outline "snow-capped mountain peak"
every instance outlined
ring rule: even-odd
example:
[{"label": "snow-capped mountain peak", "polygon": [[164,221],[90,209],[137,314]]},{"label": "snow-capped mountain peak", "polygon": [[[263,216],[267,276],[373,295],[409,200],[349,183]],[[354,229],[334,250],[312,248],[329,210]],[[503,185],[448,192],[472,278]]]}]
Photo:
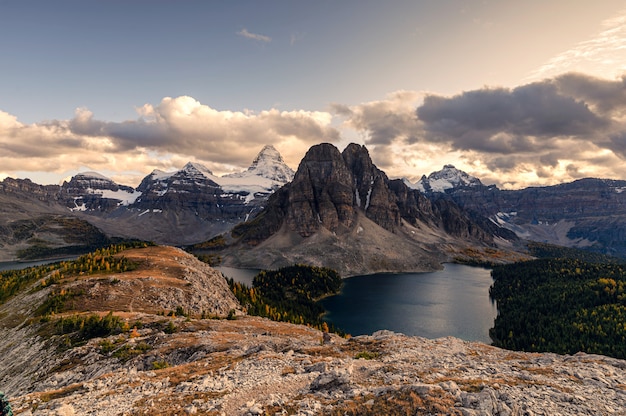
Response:
[{"label": "snow-capped mountain peak", "polygon": [[103,204],[102,199],[116,201],[117,206],[123,205],[126,206],[134,203],[141,194],[141,192],[137,191],[131,187],[117,184],[109,178],[97,172],[93,172],[89,171],[80,173],[72,177],[69,181],[65,181],[61,186],[63,193],[72,198],[73,204],[67,207],[72,211],[84,211],[98,209],[102,209]]},{"label": "snow-capped mountain peak", "polygon": [[472,176],[450,164],[444,166],[442,170],[433,172],[427,176],[429,177],[424,176],[415,184],[411,184],[407,179],[403,179],[407,186],[427,193],[432,192],[444,192],[449,189],[467,186],[478,186],[482,185],[481,181],[477,178]]},{"label": "snow-capped mountain peak", "polygon": [[195,176],[200,175],[212,179],[214,178],[212,171],[205,166],[199,163],[189,162],[179,172],[188,174],[191,176]]},{"label": "snow-capped mountain peak", "polygon": [[271,145],[266,145],[258,154],[248,169],[243,172],[230,174],[224,176],[230,178],[247,178],[255,176],[259,176],[265,178],[284,184],[291,181],[296,173],[287,165],[286,165],[280,153]]},{"label": "snow-capped mountain peak", "polygon": [[104,175],[101,174],[97,172],[91,171],[84,171],[86,172],[81,172],[74,176],[77,177],[81,177],[87,179],[97,179],[112,182],[112,180]]}]

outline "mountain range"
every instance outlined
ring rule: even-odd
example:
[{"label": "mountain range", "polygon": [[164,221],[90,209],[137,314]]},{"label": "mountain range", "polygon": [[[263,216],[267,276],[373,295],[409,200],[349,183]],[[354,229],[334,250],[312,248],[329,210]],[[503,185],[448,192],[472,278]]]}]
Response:
[{"label": "mountain range", "polygon": [[373,164],[366,147],[350,143],[342,152],[331,144],[324,143],[311,147],[295,172],[285,164],[280,154],[271,146],[264,147],[246,171],[218,177],[203,165],[191,162],[176,172],[152,171],[136,188],[118,184],[97,172],[84,172],[59,185],[39,185],[27,179],[6,178],[0,185],[0,261],[83,252],[114,238],[151,240],[157,243],[182,246],[196,244],[221,235],[227,248],[221,253],[226,264],[245,267],[276,267],[301,262],[334,267],[345,275],[389,271],[430,270],[438,268],[441,262],[453,260],[509,261],[527,255],[523,242],[530,240],[586,249],[626,257],[626,181],[588,178],[561,185],[513,190],[501,190],[449,165],[422,178],[415,185],[406,179],[391,179]]},{"label": "mountain range", "polygon": [[61,185],[38,185],[27,179],[6,179],[0,183],[0,209],[4,215],[0,219],[0,260],[11,259],[36,245],[52,249],[74,244],[66,235],[73,233],[61,224],[68,218],[84,222],[95,227],[108,237],[131,238],[153,241],[160,244],[185,245],[209,239],[256,215],[270,194],[292,179],[294,172],[271,145],[262,149],[249,168],[244,172],[218,177],[202,164],[188,163],[181,170],[174,172],[155,170],[145,177],[137,188],[121,185],[96,172],[87,172],[76,175]]},{"label": "mountain range", "polygon": [[450,199],[469,212],[472,217],[487,218],[498,226],[512,231],[521,239],[579,248],[620,257],[626,257],[626,181],[622,180],[587,178],[553,186],[533,187],[517,190],[502,190],[493,185],[486,186],[478,179],[447,165],[442,170],[423,177],[415,184],[405,181],[411,187],[422,191],[431,198],[443,198]]}]

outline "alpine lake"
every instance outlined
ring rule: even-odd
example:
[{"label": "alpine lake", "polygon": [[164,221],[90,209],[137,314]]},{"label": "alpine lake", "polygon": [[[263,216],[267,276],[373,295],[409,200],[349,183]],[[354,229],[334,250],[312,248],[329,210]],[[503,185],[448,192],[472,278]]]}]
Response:
[{"label": "alpine lake", "polygon": [[[356,276],[345,279],[341,293],[322,299],[321,303],[327,312],[324,319],[354,336],[368,334],[384,329],[409,335],[433,339],[447,336],[451,336],[470,341],[478,341],[490,344],[489,330],[493,325],[497,312],[496,304],[489,298],[489,288],[493,282],[490,269],[457,264],[447,263],[441,271],[421,273],[390,273]],[[252,279],[258,270],[217,267],[224,275],[247,285],[252,286]]]}]

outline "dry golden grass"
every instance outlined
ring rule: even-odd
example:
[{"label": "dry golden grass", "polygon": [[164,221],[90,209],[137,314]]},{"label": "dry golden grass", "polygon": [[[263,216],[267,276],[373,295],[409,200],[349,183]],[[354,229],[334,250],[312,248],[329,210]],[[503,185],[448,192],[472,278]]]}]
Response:
[{"label": "dry golden grass", "polygon": [[80,391],[84,390],[83,383],[76,383],[63,388],[51,391],[48,391],[44,393],[35,393],[34,396],[39,398],[43,402],[47,402],[56,399],[69,396]]}]

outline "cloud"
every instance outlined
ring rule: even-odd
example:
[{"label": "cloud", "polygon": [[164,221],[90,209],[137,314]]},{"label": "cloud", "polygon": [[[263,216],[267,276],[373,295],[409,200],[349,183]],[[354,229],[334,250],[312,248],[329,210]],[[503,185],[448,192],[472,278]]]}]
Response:
[{"label": "cloud", "polygon": [[600,129],[606,129],[610,121],[600,115],[593,113],[585,102],[573,96],[563,94],[551,81],[525,85],[512,90],[500,88],[469,91],[453,97],[427,96],[421,106],[417,108],[417,115],[424,124],[428,140],[453,142],[454,146],[460,148],[502,153],[507,152],[530,151],[545,147],[550,138],[561,136],[574,136],[585,137]]},{"label": "cloud", "polygon": [[[376,161],[376,154],[386,170],[399,172],[402,165],[406,176],[414,177],[431,172],[427,170],[411,175],[409,167],[423,168],[432,166],[427,158],[452,163],[483,179],[505,186],[522,186],[557,183],[587,176],[626,178],[626,78],[609,80],[576,73],[570,73],[513,88],[484,88],[468,91],[452,96],[445,96],[404,91],[389,95],[387,99],[353,106],[335,104],[331,109],[344,120],[343,126],[357,130],[365,144],[372,145],[376,150],[371,152]],[[422,159],[420,163],[405,163],[409,158]],[[603,164],[596,164],[599,157],[604,160]],[[414,102],[423,96],[421,103]]]},{"label": "cloud", "polygon": [[245,27],[236,34],[246,38],[268,43],[272,41],[272,38],[268,36],[249,32]]},{"label": "cloud", "polygon": [[415,113],[415,105],[421,95],[411,91],[398,91],[388,95],[386,100],[374,101],[355,106],[350,106],[339,104],[332,104],[331,108],[333,112],[345,119],[345,126],[367,134],[363,141],[368,145],[389,145],[398,141],[413,142],[417,141],[417,136],[421,131],[421,124]]},{"label": "cloud", "polygon": [[0,163],[4,172],[45,170],[59,172],[81,166],[87,166],[96,171],[127,171],[136,176],[156,168],[165,169],[181,168],[189,160],[203,162],[218,174],[245,169],[265,144],[273,144],[282,154],[288,164],[295,168],[308,148],[320,142],[340,142],[339,131],[331,125],[332,117],[331,113],[301,110],[281,111],[274,109],[258,112],[219,111],[188,96],[166,97],[157,105],[146,104],[138,108],[138,119],[121,122],[98,121],[88,109],[77,109],[72,120],[55,120],[44,123],[28,125],[21,123],[12,115],[0,111]]},{"label": "cloud", "polygon": [[322,142],[344,145],[351,140],[367,145],[374,162],[391,177],[408,177],[413,181],[449,163],[478,177],[484,182],[506,187],[555,184],[583,177],[626,178],[626,79],[609,80],[573,73],[512,88],[483,88],[448,96],[411,91],[395,91],[383,99],[354,105],[332,103],[330,111],[220,111],[189,96],[165,97],[158,103],[148,103],[138,107],[136,119],[119,122],[100,120],[87,108],[79,108],[71,119],[24,124],[11,114],[0,111],[0,175],[13,175],[17,172],[64,172],[82,166],[114,177],[122,183],[135,184],[152,169],[173,170],[181,167],[188,161],[199,161],[218,174],[244,170],[265,144],[274,144],[291,167],[295,169],[310,146]]}]

